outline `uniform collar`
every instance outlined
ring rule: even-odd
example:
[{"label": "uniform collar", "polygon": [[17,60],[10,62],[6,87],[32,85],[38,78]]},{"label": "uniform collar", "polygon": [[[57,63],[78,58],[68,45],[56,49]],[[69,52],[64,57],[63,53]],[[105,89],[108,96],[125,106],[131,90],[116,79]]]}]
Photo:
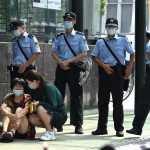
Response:
[{"label": "uniform collar", "polygon": [[[73,29],[70,35],[76,36],[74,35],[76,35],[76,31]],[[68,35],[66,33],[65,31],[65,35]]]},{"label": "uniform collar", "polygon": [[71,35],[75,36],[76,32],[74,29],[73,29],[71,33]]},{"label": "uniform collar", "polygon": [[23,35],[23,37],[27,37],[28,35],[29,34],[25,31]]},{"label": "uniform collar", "polygon": [[[114,38],[111,39],[111,40],[115,39],[116,41],[119,37],[115,34]],[[109,41],[110,40],[107,35],[105,38],[105,39]]]}]

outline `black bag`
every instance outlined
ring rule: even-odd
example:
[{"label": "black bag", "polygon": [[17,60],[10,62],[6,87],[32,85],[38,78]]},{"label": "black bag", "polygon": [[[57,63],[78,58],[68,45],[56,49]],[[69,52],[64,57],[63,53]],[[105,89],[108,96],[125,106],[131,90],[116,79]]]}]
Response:
[{"label": "black bag", "polygon": [[128,90],[130,80],[128,79],[124,79],[123,82],[123,90],[126,91]]},{"label": "black bag", "polygon": [[103,40],[106,46],[116,60],[117,62],[116,67],[117,75],[119,78],[123,78],[123,91],[127,91],[129,86],[129,79],[124,78],[125,74],[126,66],[121,64],[120,60],[119,60],[115,54],[113,52],[110,47],[105,40],[104,38]]},{"label": "black bag", "polygon": [[124,78],[125,74],[125,71],[127,67],[124,65],[119,65],[118,63],[116,64],[117,70],[117,75],[119,78],[123,78],[123,90],[126,91],[128,90],[130,80],[127,78],[128,79]]},{"label": "black bag", "polygon": [[84,62],[80,61],[79,62],[73,63],[71,63],[69,64],[70,68],[74,69],[80,72],[82,71],[83,72],[87,71],[86,70],[86,65],[84,65]]},{"label": "black bag", "polygon": [[[8,66],[7,67],[7,71],[12,72],[18,72],[19,68],[20,67],[14,66],[12,64]],[[26,68],[25,72],[31,70],[36,70],[36,66],[34,65],[30,65]]]}]

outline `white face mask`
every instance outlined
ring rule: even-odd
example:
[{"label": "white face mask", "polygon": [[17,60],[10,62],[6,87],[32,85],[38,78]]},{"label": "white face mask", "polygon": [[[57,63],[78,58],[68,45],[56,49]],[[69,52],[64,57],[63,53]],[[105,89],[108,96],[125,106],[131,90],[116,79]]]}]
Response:
[{"label": "white face mask", "polygon": [[15,96],[19,96],[23,94],[24,94],[24,90],[17,90],[13,89],[13,93]]},{"label": "white face mask", "polygon": [[117,27],[106,27],[107,34],[110,35],[115,35],[117,30]]},{"label": "white face mask", "polygon": [[65,28],[68,29],[72,28],[73,26],[73,25],[72,21],[65,21],[64,24]]},{"label": "white face mask", "polygon": [[14,35],[17,37],[21,35],[20,31],[18,30],[14,30]]}]

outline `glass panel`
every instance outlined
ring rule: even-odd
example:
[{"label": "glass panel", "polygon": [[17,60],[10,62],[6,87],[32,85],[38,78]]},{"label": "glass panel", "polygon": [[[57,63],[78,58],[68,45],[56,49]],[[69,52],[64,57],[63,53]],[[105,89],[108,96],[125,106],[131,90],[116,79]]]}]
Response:
[{"label": "glass panel", "polygon": [[19,17],[17,16],[18,14],[18,4],[17,0],[11,0],[10,2],[9,0],[9,5],[7,7],[7,12],[8,16],[7,14],[8,20],[6,21],[10,22],[9,21],[14,19]]},{"label": "glass panel", "polygon": [[[51,38],[56,36],[55,35],[56,33],[64,30],[63,26],[63,22],[62,15],[64,15],[65,12],[70,10],[71,2],[70,0],[61,0],[61,10],[56,10],[40,8],[33,7],[32,1],[30,0],[11,0],[9,5],[8,6],[8,22],[10,22],[10,20],[18,18],[19,19],[23,20],[25,23],[27,32],[34,33],[32,34],[42,35],[49,39],[53,39]],[[45,35],[46,33],[46,37]]]},{"label": "glass panel", "polygon": [[111,4],[107,6],[107,18],[113,18],[111,17],[116,18],[117,18],[117,4]]},{"label": "glass panel", "polygon": [[107,3],[118,3],[118,0],[107,0]]},{"label": "glass panel", "polygon": [[[128,5],[123,4],[125,5],[122,5],[122,10],[121,25],[121,32],[124,33],[129,33],[131,30],[131,22],[132,16],[131,18],[132,14],[132,5],[128,4]],[[127,19],[124,19],[125,18]]]},{"label": "glass panel", "polygon": [[133,0],[122,0],[123,3],[133,3]]},{"label": "glass panel", "polygon": [[1,0],[0,3],[0,32],[6,32],[6,20],[7,16],[5,15],[7,15],[6,12],[6,8],[7,4],[6,6],[6,0]]}]

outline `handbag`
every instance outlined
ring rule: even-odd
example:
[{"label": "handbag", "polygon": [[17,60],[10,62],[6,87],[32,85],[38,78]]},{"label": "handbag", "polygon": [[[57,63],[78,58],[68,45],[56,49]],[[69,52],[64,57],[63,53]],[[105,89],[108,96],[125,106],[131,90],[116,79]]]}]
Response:
[{"label": "handbag", "polygon": [[127,78],[128,79],[124,78],[125,74],[125,71],[127,67],[124,65],[122,65],[120,61],[114,53],[104,38],[103,40],[106,46],[110,52],[116,60],[117,62],[116,67],[117,71],[116,69],[117,73],[117,75],[119,78],[123,78],[123,91],[127,91],[129,86],[129,79]]},{"label": "handbag", "polygon": [[[79,84],[82,86],[83,86],[88,78],[88,77],[90,73],[90,71],[92,67],[92,61],[91,57],[88,57],[86,58],[82,61],[75,62],[73,63],[69,63],[69,67],[80,72]],[[70,50],[76,58],[77,55],[72,48],[69,43],[66,37],[64,36],[66,35],[63,35],[66,43]]]}]

